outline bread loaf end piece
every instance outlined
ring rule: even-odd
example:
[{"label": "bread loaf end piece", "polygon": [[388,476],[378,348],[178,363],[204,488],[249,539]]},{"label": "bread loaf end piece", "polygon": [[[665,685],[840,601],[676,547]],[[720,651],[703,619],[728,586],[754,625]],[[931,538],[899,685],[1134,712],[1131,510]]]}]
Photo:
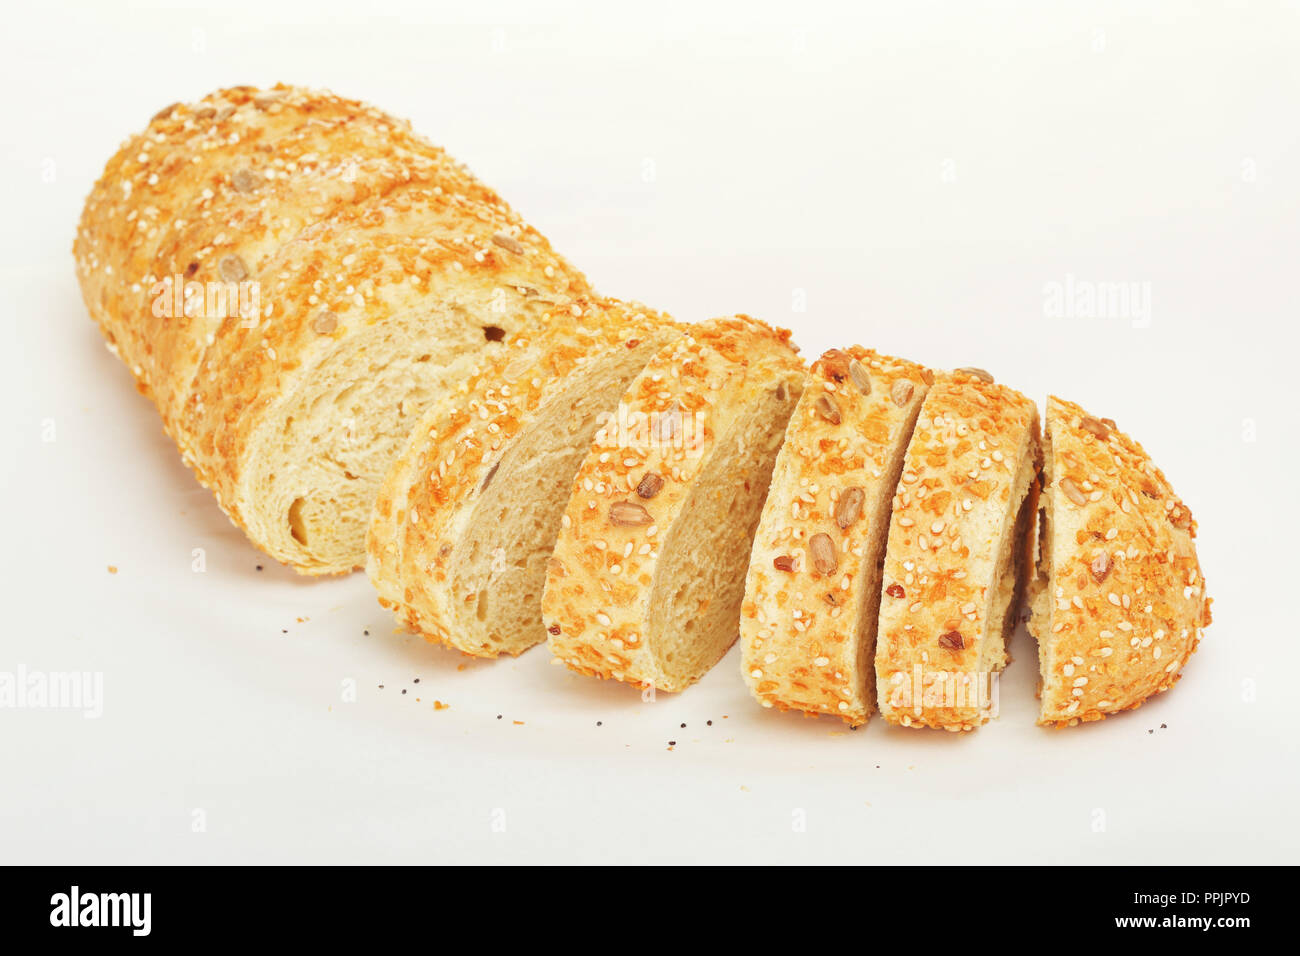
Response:
[{"label": "bread loaf end piece", "polygon": [[1007,663],[1006,640],[1014,629],[1024,579],[1032,565],[1032,538],[1041,456],[1037,408],[1031,400],[1009,388],[994,384],[987,372],[971,369],[938,377],[925,398],[912,436],[894,502],[884,567],[875,665],[880,714],[892,724],[970,731],[997,714],[997,675]]},{"label": "bread loaf end piece", "polygon": [[787,428],[753,546],[741,619],[742,674],[762,706],[837,716],[854,726],[866,722],[875,704],[874,651],[880,592],[880,568],[889,527],[889,513],[910,435],[933,374],[919,365],[856,346],[826,353],[813,365],[807,385]]},{"label": "bread loaf end piece", "polygon": [[1196,525],[1188,508],[1142,448],[1108,419],[1093,417],[1075,403],[1049,396],[1046,419],[1045,487],[1040,518],[1039,566],[1030,587],[1030,630],[1039,643],[1041,724],[1062,727],[1096,720],[1136,706],[1174,685],[1212,617],[1195,547]]},{"label": "bread loaf end piece", "polygon": [[169,106],[112,158],[87,202],[74,246],[79,279],[90,312],[158,409],[183,458],[257,547],[306,574],[349,571],[363,564],[365,528],[379,483],[420,411],[505,338],[591,294],[587,281],[496,195],[446,154],[379,110],[317,90],[238,87],[214,93],[197,104]]},{"label": "bread loaf end piece", "polygon": [[624,394],[616,419],[600,430],[577,475],[547,577],[542,609],[551,650],[575,671],[666,691],[680,691],[703,676],[737,638],[746,569],[753,537],[785,427],[802,391],[805,372],[786,331],[773,329],[745,315],[704,321],[653,358]]},{"label": "bread loaf end piece", "polygon": [[377,501],[368,536],[368,569],[384,605],[393,608],[400,622],[429,639],[480,657],[517,654],[545,640],[540,601],[547,567],[576,472],[591,445],[593,434],[649,359],[681,333],[670,318],[640,306],[599,299],[555,314],[543,326],[510,339],[507,351],[469,376],[425,413],[396,462]]}]

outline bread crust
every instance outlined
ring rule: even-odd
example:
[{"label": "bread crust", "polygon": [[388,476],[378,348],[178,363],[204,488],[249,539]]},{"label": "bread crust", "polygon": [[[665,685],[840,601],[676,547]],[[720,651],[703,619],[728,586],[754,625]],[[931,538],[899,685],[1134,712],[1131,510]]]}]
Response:
[{"label": "bread crust", "polygon": [[1019,505],[1012,495],[1026,458],[1035,471],[1039,455],[1037,406],[1022,394],[974,375],[958,372],[937,377],[921,408],[895,499],[883,575],[876,664],[880,713],[889,723],[960,731],[973,729],[989,719],[986,698],[991,672],[1000,670],[1006,660],[984,660],[1000,555]]},{"label": "bread crust", "polygon": [[380,604],[393,610],[400,624],[430,640],[481,658],[520,653],[530,645],[504,637],[486,642],[475,640],[460,623],[460,615],[479,595],[454,593],[452,563],[482,495],[514,441],[569,384],[610,359],[611,353],[668,343],[682,328],[667,316],[639,305],[603,299],[582,300],[508,341],[509,349],[473,371],[449,394],[431,406],[416,427],[377,499],[368,539],[368,570],[380,593]]},{"label": "bread crust", "polygon": [[[408,125],[364,104],[319,91],[277,85],[271,91],[239,86],[163,110],[111,159],[88,199],[73,247],[84,299],[113,349],[130,367],[141,391],[157,403],[165,426],[202,483],[213,489],[223,509],[257,546],[305,574],[337,573],[361,564],[363,550],[334,555],[326,545],[316,551],[295,541],[279,506],[270,509],[263,481],[270,440],[294,406],[312,399],[313,376],[400,316],[431,314],[426,338],[410,350],[430,353],[435,368],[469,367],[473,352],[500,346],[484,336],[489,327],[507,335],[591,292],[587,282],[497,196],[441,150],[412,133]],[[196,283],[245,276],[261,289],[258,315],[156,315],[154,292],[172,274]],[[327,540],[332,523],[365,522],[351,505],[333,521],[326,492],[322,528]]]},{"label": "bread crust", "polygon": [[[741,619],[742,674],[755,698],[765,707],[837,716],[854,726],[864,723],[874,709],[874,638],[879,590],[878,563],[887,524],[889,501],[893,498],[899,463],[917,412],[934,374],[922,366],[857,346],[828,351],[812,366],[808,382],[788,426],[754,543]],[[823,573],[811,552],[811,540],[821,534],[834,544],[835,568]]]},{"label": "bread crust", "polygon": [[[656,609],[651,604],[662,542],[670,536],[713,445],[755,397],[780,388],[788,389],[792,405],[805,373],[789,341],[790,333],[740,315],[701,323],[656,356],[630,386],[621,406],[630,416],[645,415],[650,423],[646,441],[613,442],[608,434],[599,437],[578,473],[549,569],[542,607],[551,651],[570,668],[581,673],[667,691],[680,691],[699,675],[684,679],[665,672],[647,638]],[[654,430],[676,412],[687,420],[698,414],[699,431],[679,445]]]},{"label": "bread crust", "polygon": [[1131,709],[1176,683],[1212,616],[1194,543],[1197,528],[1189,509],[1140,445],[1107,419],[1094,418],[1077,404],[1051,395],[1047,409],[1050,479],[1045,504],[1051,526],[1045,530],[1050,565],[1037,578],[1029,628],[1039,642],[1041,675],[1039,724],[1058,727],[1072,726]]}]

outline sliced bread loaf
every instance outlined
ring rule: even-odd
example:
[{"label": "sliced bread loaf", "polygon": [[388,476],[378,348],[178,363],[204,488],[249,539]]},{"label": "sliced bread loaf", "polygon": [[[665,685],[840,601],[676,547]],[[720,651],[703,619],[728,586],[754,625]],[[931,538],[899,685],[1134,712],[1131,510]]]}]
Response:
[{"label": "sliced bread loaf", "polygon": [[895,498],[884,567],[876,655],[880,715],[893,724],[972,730],[996,712],[996,674],[1007,664],[1006,639],[1014,628],[1023,576],[1032,565],[1032,539],[1041,455],[1036,404],[1016,391],[995,384],[985,371],[970,369],[939,377],[927,394],[918,417]]},{"label": "sliced bread loaf", "polygon": [[576,477],[546,581],[542,608],[552,651],[573,670],[667,691],[680,691],[707,672],[736,640],[747,564],[753,536],[787,421],[799,398],[805,374],[786,333],[741,315],[702,323],[653,358],[627,389],[616,416],[599,431]]},{"label": "sliced bread loaf", "polygon": [[1068,726],[1132,708],[1174,684],[1212,618],[1194,543],[1196,527],[1190,512],[1143,449],[1110,420],[1094,418],[1074,403],[1050,396],[1046,416],[1045,491],[1041,513],[1039,567],[1030,589],[1030,630],[1039,641],[1041,724]]},{"label": "sliced bread loaf", "polygon": [[590,292],[585,280],[493,193],[442,152],[378,110],[322,92],[285,87],[262,91],[243,86],[162,111],[111,160],[86,205],[74,247],[84,298],[110,342],[155,402],[187,462],[256,545],[305,574],[348,571],[363,562],[365,525],[380,481],[421,408],[471,367],[484,350]]},{"label": "sliced bread loaf", "polygon": [[742,673],[762,706],[835,715],[855,725],[864,722],[875,707],[874,648],[880,593],[880,568],[889,528],[889,514],[910,435],[933,374],[919,365],[858,347],[827,352],[812,367],[808,383],[788,424],[753,547],[741,620]]},{"label": "sliced bread loaf", "polygon": [[585,302],[550,317],[541,328],[511,337],[508,351],[475,371],[431,405],[415,428],[379,492],[368,535],[368,571],[380,594],[380,603],[393,609],[401,623],[427,638],[485,658],[518,653],[546,639],[540,611],[546,570],[577,469],[588,452],[601,415],[615,407],[629,383],[652,356],[681,333],[669,318],[637,306],[603,300]]}]

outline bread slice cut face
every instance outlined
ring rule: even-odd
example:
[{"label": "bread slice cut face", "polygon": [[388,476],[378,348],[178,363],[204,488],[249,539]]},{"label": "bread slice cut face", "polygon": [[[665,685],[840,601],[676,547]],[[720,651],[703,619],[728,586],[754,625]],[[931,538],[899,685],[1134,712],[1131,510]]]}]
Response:
[{"label": "bread slice cut face", "polygon": [[1050,396],[1046,416],[1045,484],[1040,521],[1039,567],[1030,587],[1030,630],[1039,643],[1041,725],[1067,726],[1099,719],[1133,707],[1174,685],[1212,616],[1194,544],[1196,529],[1191,513],[1143,449],[1110,420],[1094,417],[1072,402]]},{"label": "bread slice cut face", "polygon": [[753,537],[785,427],[802,391],[805,369],[785,333],[743,315],[702,322],[651,360],[625,392],[616,415],[600,430],[575,480],[547,577],[543,608],[550,648],[570,669],[664,691],[681,691],[706,673],[736,640],[747,565]]},{"label": "bread slice cut face", "polygon": [[919,365],[856,346],[826,353],[813,365],[806,387],[788,424],[754,542],[741,619],[742,674],[762,706],[838,716],[854,725],[864,723],[875,707],[874,655],[882,562],[888,533],[890,511],[911,432],[934,374]]},{"label": "bread slice cut face", "polygon": [[881,715],[892,724],[962,731],[975,729],[997,713],[997,675],[1007,663],[1006,640],[1014,628],[1023,579],[1032,567],[1031,534],[1035,518],[1041,453],[1037,407],[1013,389],[998,385],[982,370],[962,370],[938,377],[922,404],[895,496],[883,572],[876,656],[877,691]]},{"label": "bread slice cut face", "polygon": [[568,310],[551,318],[544,328],[509,339],[505,352],[471,374],[424,414],[392,467],[378,495],[367,537],[367,569],[384,605],[393,609],[400,623],[429,639],[480,657],[517,654],[545,640],[540,606],[546,570],[576,473],[602,420],[650,358],[680,334],[679,327],[663,315],[610,300],[587,302],[578,317]]}]

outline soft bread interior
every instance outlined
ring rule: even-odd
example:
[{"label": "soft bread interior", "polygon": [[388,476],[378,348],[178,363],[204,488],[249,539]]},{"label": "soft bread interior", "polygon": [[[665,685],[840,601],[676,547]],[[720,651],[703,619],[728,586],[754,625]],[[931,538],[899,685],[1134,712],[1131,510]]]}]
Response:
[{"label": "soft bread interior", "polygon": [[366,527],[375,495],[396,454],[427,403],[447,388],[485,348],[497,348],[498,330],[486,329],[453,312],[433,316],[427,313],[400,315],[344,336],[267,418],[252,446],[239,496],[255,540],[265,540],[270,554],[311,574],[348,571],[364,564]]},{"label": "soft bread interior", "polygon": [[785,429],[802,389],[802,380],[793,376],[750,402],[725,435],[718,436],[699,472],[698,479],[661,546],[650,598],[649,647],[653,647],[662,690],[680,690],[700,677],[721,658],[736,639],[752,543]]},{"label": "soft bread interior", "polygon": [[589,450],[602,414],[615,407],[629,383],[668,339],[668,334],[645,337],[634,349],[622,344],[595,358],[565,380],[563,388],[540,408],[535,420],[519,433],[495,466],[470,517],[466,532],[454,546],[451,558],[451,593],[457,596],[459,638],[489,654],[518,653],[546,639],[541,604],[547,569],[577,472]]}]

